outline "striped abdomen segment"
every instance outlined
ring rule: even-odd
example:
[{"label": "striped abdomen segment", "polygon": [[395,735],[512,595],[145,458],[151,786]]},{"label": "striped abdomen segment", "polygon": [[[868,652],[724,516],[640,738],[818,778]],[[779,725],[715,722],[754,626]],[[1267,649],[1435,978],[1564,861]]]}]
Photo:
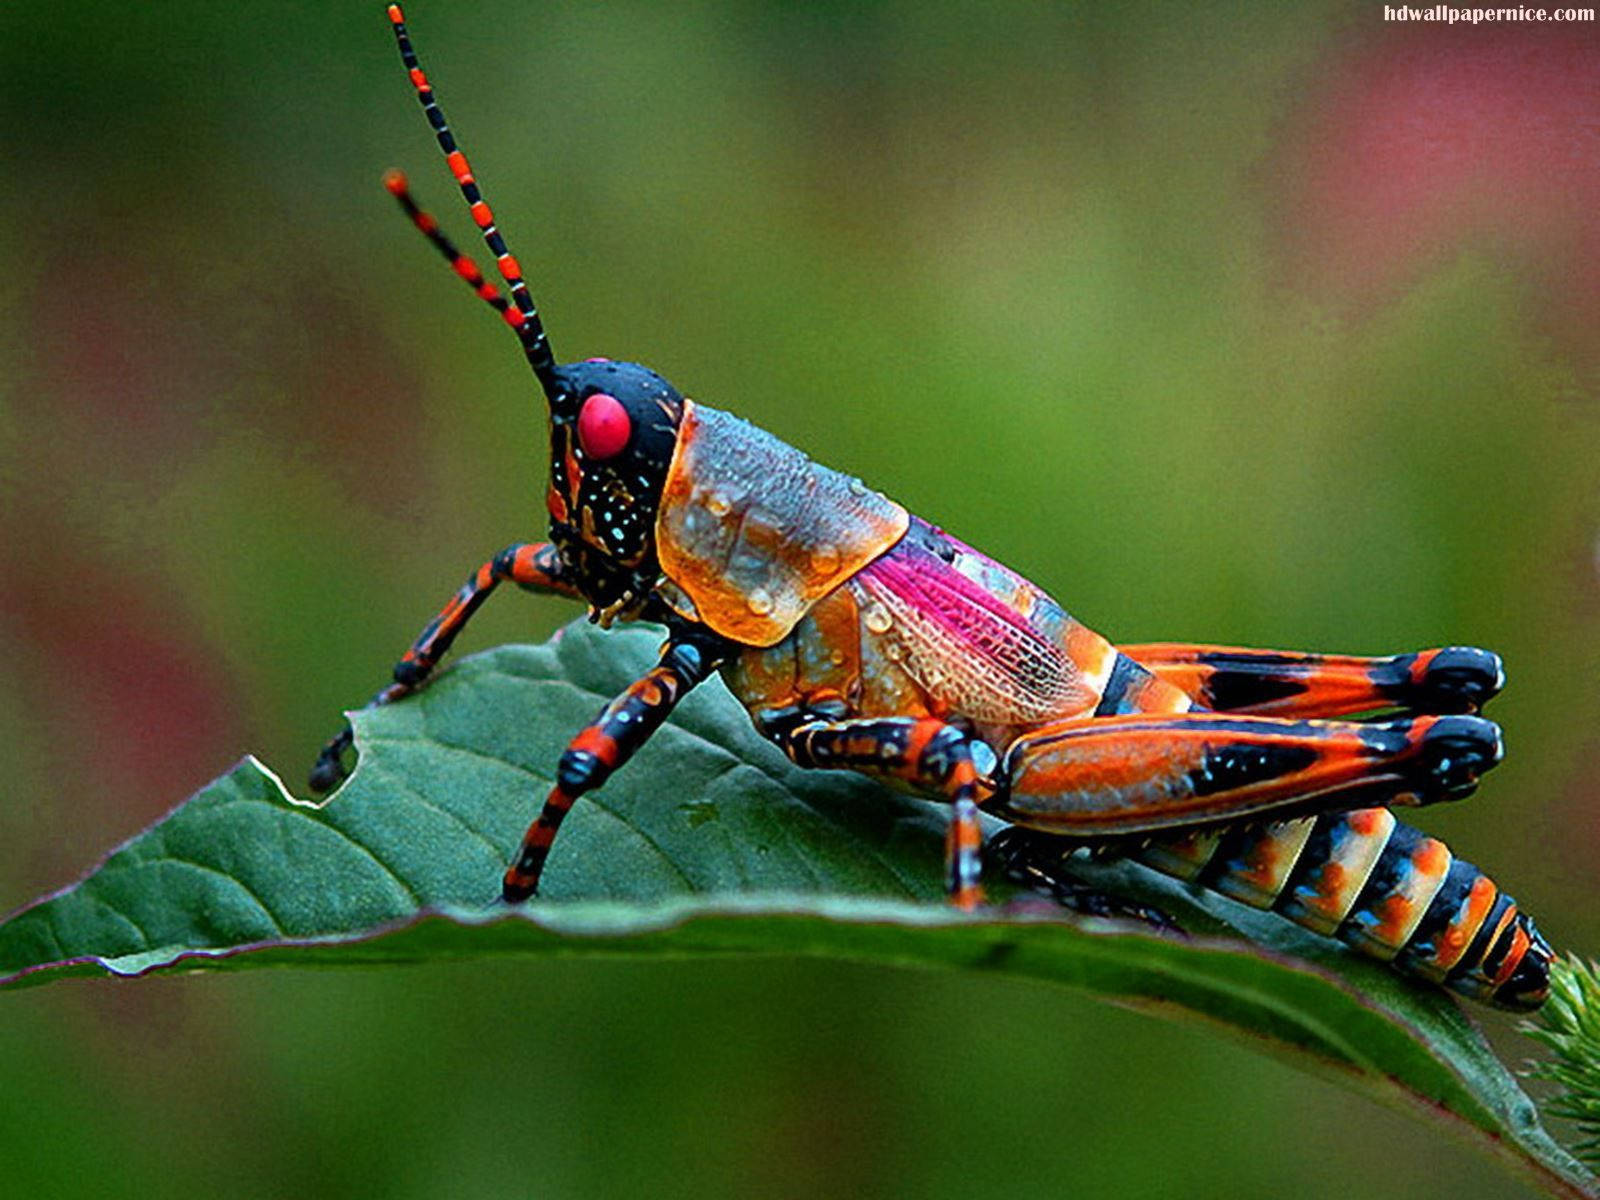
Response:
[{"label": "striped abdomen segment", "polygon": [[1258,909],[1270,909],[1317,934],[1336,937],[1364,955],[1386,961],[1404,973],[1441,985],[1473,999],[1523,1011],[1537,1008],[1547,996],[1553,953],[1528,916],[1480,869],[1454,856],[1444,844],[1399,821],[1385,808],[1368,808],[1351,812],[1157,840],[1135,854],[1135,859],[1163,873],[1203,886]]}]

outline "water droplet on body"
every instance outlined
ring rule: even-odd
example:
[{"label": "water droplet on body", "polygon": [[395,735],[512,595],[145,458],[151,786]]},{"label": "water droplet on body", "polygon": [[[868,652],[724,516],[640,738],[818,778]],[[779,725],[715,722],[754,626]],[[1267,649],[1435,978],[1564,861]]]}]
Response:
[{"label": "water droplet on body", "polygon": [[828,543],[820,543],[810,550],[810,560],[813,570],[822,575],[831,575],[838,569],[840,562],[840,554],[836,547]]},{"label": "water droplet on body", "polygon": [[876,605],[867,609],[864,615],[864,623],[870,631],[880,634],[887,632],[892,624],[892,619],[886,608]]},{"label": "water droplet on body", "polygon": [[747,605],[751,612],[759,616],[765,616],[773,610],[774,602],[769,592],[762,588],[755,588],[750,591],[747,598]]}]

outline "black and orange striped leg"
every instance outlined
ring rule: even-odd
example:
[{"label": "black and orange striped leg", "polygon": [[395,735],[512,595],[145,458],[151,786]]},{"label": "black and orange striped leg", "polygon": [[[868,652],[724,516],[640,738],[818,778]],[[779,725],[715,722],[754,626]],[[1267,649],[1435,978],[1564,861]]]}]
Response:
[{"label": "black and orange striped leg", "polygon": [[988,746],[960,728],[936,718],[800,719],[793,723],[757,719],[762,728],[798,766],[816,768],[843,768],[891,776],[946,792],[952,808],[946,839],[946,889],[953,904],[968,911],[982,902],[980,875],[982,842],[978,807],[981,776],[993,768],[994,755]]},{"label": "black and orange striped leg", "polygon": [[1272,819],[1389,803],[1426,803],[1465,796],[1502,755],[1498,726],[1477,716],[1453,715],[1369,723],[1302,720],[1192,712],[1183,714],[1076,719],[1040,728],[1011,742],[998,776],[1000,792],[985,808],[996,816],[1037,829],[1090,840],[1254,819]]},{"label": "black and orange striped leg", "polygon": [[517,903],[535,894],[549,852],[567,812],[582,795],[600,786],[661,726],[681,698],[710,675],[727,655],[724,643],[699,639],[668,642],[657,665],[606,706],[592,723],[576,736],[558,761],[556,781],[539,814],[524,835],[518,855],[504,876],[502,894],[507,903]]},{"label": "black and orange striped leg", "polygon": [[[501,581],[511,581],[531,591],[581,598],[575,587],[563,577],[561,559],[550,543],[520,543],[507,548],[480,566],[422,632],[394,668],[393,682],[378,692],[368,703],[368,707],[391,703],[412,693],[422,685],[472,615]],[[353,740],[348,724],[323,747],[308,779],[313,791],[320,793],[330,790],[346,776],[342,758]]]},{"label": "black and orange striped leg", "polygon": [[[1532,921],[1477,868],[1453,855],[1445,845],[1396,820],[1385,807],[1363,807],[1311,817],[1155,835],[1126,852],[1148,867],[1259,909],[1269,909],[1315,933],[1338,938],[1360,954],[1390,962],[1398,971],[1496,1006],[1530,1012],[1545,1000],[1555,955]],[[1094,911],[1102,899],[1071,877],[1075,841],[1015,827],[990,840],[989,852],[997,870],[1077,911]],[[1348,660],[1353,696],[1361,695],[1360,665],[1401,664],[1412,681],[1433,679],[1429,693],[1487,699],[1499,687],[1499,660],[1485,651],[1455,648],[1386,660]],[[1205,670],[1182,668],[1208,655],[1292,657],[1208,647],[1157,647],[1150,661],[1171,667],[1164,679],[1205,701]],[[1136,915],[1139,907],[1109,898],[1114,915]],[[1123,655],[1146,654],[1150,647],[1125,647]],[[1453,674],[1458,679],[1441,688],[1438,681]],[[1257,661],[1270,674],[1276,665]],[[1237,703],[1249,694],[1233,691]]]},{"label": "black and orange striped leg", "polygon": [[1327,718],[1394,707],[1424,714],[1476,713],[1505,683],[1500,656],[1477,647],[1455,646],[1385,657],[1313,654],[1206,645],[1159,643],[1122,646],[1121,652],[1160,679],[1189,694],[1199,706],[1210,710],[1286,717]]}]

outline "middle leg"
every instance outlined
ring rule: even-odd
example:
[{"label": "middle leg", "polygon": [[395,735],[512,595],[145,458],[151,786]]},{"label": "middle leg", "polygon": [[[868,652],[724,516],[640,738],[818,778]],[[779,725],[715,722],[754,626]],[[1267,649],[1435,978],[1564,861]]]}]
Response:
[{"label": "middle leg", "polygon": [[993,750],[969,732],[936,718],[893,717],[832,720],[794,716],[784,720],[757,722],[798,766],[821,768],[844,768],[898,778],[947,795],[952,808],[946,839],[946,888],[953,905],[969,911],[983,900],[980,883],[982,838],[978,820],[979,790],[994,763]]}]

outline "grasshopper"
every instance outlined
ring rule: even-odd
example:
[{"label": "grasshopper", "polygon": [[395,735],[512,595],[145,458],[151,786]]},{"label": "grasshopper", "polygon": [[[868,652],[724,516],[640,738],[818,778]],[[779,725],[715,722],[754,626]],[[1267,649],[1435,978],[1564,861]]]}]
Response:
[{"label": "grasshopper", "polygon": [[[830,469],[740,418],[693,401],[647,366],[602,358],[558,364],[522,274],[418,61],[398,4],[387,10],[410,81],[504,282],[505,294],[448,240],[396,171],[385,182],[417,228],[514,331],[547,403],[550,435],[549,541],[514,544],[482,564],[421,633],[371,704],[393,704],[422,686],[474,612],[501,582],[583,601],[596,622],[651,620],[668,630],[659,661],[575,736],[558,762],[556,780],[502,882],[506,902],[533,897],[553,841],[572,806],[621,767],[691,689],[718,673],[763,735],[801,767],[857,769],[949,803],[945,880],[952,903],[967,910],[981,903],[981,812],[1011,823],[989,849],[1000,869],[1080,910],[1151,915],[1072,883],[1070,857],[1085,848],[1127,857],[1335,937],[1414,976],[1508,1008],[1534,1009],[1546,998],[1553,953],[1530,919],[1480,870],[1393,815],[1393,808],[1465,797],[1503,754],[1499,727],[1475,714],[1504,682],[1498,655],[1461,645],[1378,658],[1167,644],[1117,646],[1074,619],[1045,590],[852,477]],[[348,726],[326,745],[310,777],[317,792],[337,785],[351,738]],[[1388,720],[1341,719],[1394,709]]]}]

